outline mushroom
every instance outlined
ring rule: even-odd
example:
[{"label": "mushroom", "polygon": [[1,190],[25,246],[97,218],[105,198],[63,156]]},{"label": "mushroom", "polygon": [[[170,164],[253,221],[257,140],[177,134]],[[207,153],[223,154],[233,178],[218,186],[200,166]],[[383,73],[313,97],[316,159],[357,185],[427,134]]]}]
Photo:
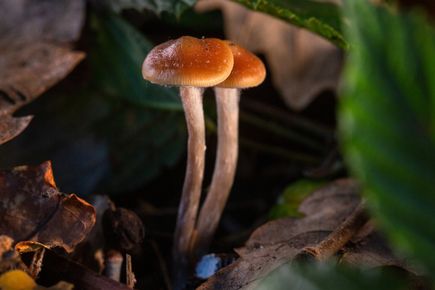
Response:
[{"label": "mushroom", "polygon": [[215,232],[231,189],[234,179],[236,168],[238,149],[238,120],[240,91],[243,89],[257,86],[264,81],[266,74],[265,66],[259,58],[247,50],[233,43],[227,41],[232,51],[234,58],[234,66],[230,75],[226,80],[215,87],[216,102],[218,117],[218,138],[217,153],[214,171],[208,194],[200,211],[197,223],[196,232],[192,245],[197,257],[204,254],[207,250]]},{"label": "mushroom", "polygon": [[202,185],[205,154],[205,126],[202,99],[203,88],[213,86],[222,82],[230,75],[233,65],[233,57],[232,52],[227,43],[221,40],[212,38],[200,39],[184,36],[178,39],[168,41],[153,48],[145,58],[142,68],[143,78],[155,84],[179,86],[181,99],[185,114],[188,133],[188,143],[187,166],[183,189],[179,207],[174,239],[173,253],[174,257],[174,268],[177,269],[175,281],[180,280],[186,270],[190,253],[190,244],[195,226]]}]

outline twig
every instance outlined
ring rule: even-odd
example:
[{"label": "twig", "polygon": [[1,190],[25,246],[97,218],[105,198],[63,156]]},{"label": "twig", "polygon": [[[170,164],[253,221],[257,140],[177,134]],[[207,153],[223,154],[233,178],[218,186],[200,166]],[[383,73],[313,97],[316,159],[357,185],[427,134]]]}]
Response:
[{"label": "twig", "polygon": [[132,269],[132,265],[131,256],[132,255],[126,254],[126,283],[128,287],[133,289],[137,281],[136,280],[135,275]]},{"label": "twig", "polygon": [[170,278],[166,264],[162,256],[158,246],[154,241],[150,241],[150,243],[153,249],[158,260],[161,271],[161,273],[163,277],[164,283],[166,287],[167,290],[172,290],[171,281],[170,283]]},{"label": "twig", "polygon": [[293,162],[300,162],[308,164],[318,164],[319,162],[318,158],[314,157],[314,156],[299,152],[290,151],[278,146],[269,145],[258,143],[254,141],[241,137],[239,137],[241,146],[245,146],[279,157],[286,159]]},{"label": "twig", "polygon": [[35,280],[41,271],[43,262],[45,252],[45,248],[41,247],[34,253],[30,267],[30,274]]},{"label": "twig", "polygon": [[317,151],[323,151],[324,149],[320,142],[317,142],[295,131],[288,128],[282,126],[276,123],[271,121],[267,121],[252,114],[246,112],[240,111],[240,120],[255,126],[261,129],[266,130],[279,136],[288,139],[289,141],[296,142]]},{"label": "twig", "polygon": [[[287,150],[282,147],[264,144],[248,139],[244,137],[239,137],[239,141],[241,146],[248,147],[262,152],[282,158],[286,159],[292,162],[300,162],[310,164],[319,164],[319,159],[311,155],[299,152],[291,151]],[[208,132],[212,133],[216,133],[216,126],[213,120],[206,117],[207,119],[206,123]]]},{"label": "twig", "polygon": [[306,247],[299,256],[299,258],[308,255],[319,261],[325,261],[339,251],[367,222],[369,218],[365,208],[365,202],[361,202],[349,217],[341,224],[339,228],[334,231],[329,235],[321,242],[317,245],[312,247]]},{"label": "twig", "polygon": [[283,123],[287,123],[292,124],[315,134],[319,136],[328,140],[334,138],[334,131],[326,126],[322,125],[295,113],[291,112],[287,110],[281,110],[275,107],[269,105],[265,103],[256,101],[251,99],[245,101],[241,103],[241,106],[251,110],[258,113],[266,115],[270,118],[275,118]]}]

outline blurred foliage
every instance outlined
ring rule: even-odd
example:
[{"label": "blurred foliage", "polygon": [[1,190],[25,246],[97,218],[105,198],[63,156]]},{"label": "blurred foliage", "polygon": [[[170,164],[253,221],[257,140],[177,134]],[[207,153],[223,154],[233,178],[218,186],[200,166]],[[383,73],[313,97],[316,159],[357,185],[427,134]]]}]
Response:
[{"label": "blurred foliage", "polygon": [[345,85],[340,114],[341,135],[348,164],[365,186],[366,194],[374,213],[398,248],[403,250],[417,258],[422,262],[432,277],[435,277],[435,260],[430,253],[435,253],[435,197],[433,187],[435,179],[435,53],[435,31],[423,15],[416,13],[400,13],[389,11],[383,7],[377,7],[364,0],[345,1],[344,7],[346,15],[352,22],[347,34],[353,46],[349,56],[345,73]]},{"label": "blurred foliage", "polygon": [[159,15],[163,12],[167,12],[174,15],[178,17],[187,9],[195,4],[197,0],[103,0],[105,4],[115,12],[119,12],[123,9],[135,9],[140,11],[144,9],[150,10]]},{"label": "blurred foliage", "polygon": [[104,14],[92,14],[91,21],[91,26],[95,34],[95,39],[92,46],[91,59],[93,66],[95,85],[103,90],[106,94],[123,97],[134,104],[147,107],[182,110],[181,103],[178,97],[178,90],[174,87],[170,88],[152,84],[143,80],[141,72],[141,67],[143,60],[148,52],[152,49],[153,45],[137,30],[120,17],[114,14],[108,13]]},{"label": "blurred foliage", "polygon": [[378,269],[363,270],[341,266],[335,266],[331,264],[315,264],[301,265],[288,263],[282,266],[277,269],[264,279],[260,283],[256,290],[329,290],[344,289],[348,290],[387,289],[401,290],[409,289],[404,277],[398,275],[392,271],[382,271]]},{"label": "blurred foliage", "polygon": [[90,194],[94,189],[111,193],[136,189],[159,174],[164,168],[174,165],[184,153],[186,136],[183,114],[177,96],[176,90],[164,87],[158,87],[143,81],[140,72],[141,62],[152,46],[138,31],[115,14],[92,15],[92,31],[97,36],[87,59],[92,66],[92,78],[90,86],[63,92],[59,95],[49,95],[37,102],[31,110],[37,117],[28,130],[14,140],[0,148],[0,157],[3,163],[10,165],[36,163],[52,159],[59,186],[65,192],[73,191],[82,194]]},{"label": "blurred foliage", "polygon": [[270,219],[276,219],[286,217],[300,217],[304,216],[297,210],[302,200],[325,183],[320,181],[315,181],[304,179],[295,182],[290,185],[286,187],[277,204],[271,210],[269,216]]},{"label": "blurred foliage", "polygon": [[329,40],[333,43],[342,48],[347,49],[349,45],[342,32],[342,22],[340,10],[336,4],[307,0],[232,0],[256,11],[267,13],[273,16],[281,19],[289,23],[309,30]]}]

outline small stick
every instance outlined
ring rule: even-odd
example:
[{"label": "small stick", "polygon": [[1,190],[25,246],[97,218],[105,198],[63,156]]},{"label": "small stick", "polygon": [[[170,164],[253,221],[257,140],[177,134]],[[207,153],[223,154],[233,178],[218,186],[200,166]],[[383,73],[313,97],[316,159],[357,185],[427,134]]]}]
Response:
[{"label": "small stick", "polygon": [[161,271],[162,276],[167,290],[172,290],[169,273],[168,272],[166,264],[163,258],[157,243],[152,240],[151,239],[150,243],[153,249],[158,260]]},{"label": "small stick", "polygon": [[137,281],[136,280],[132,267],[131,255],[127,254],[126,255],[126,283],[128,287],[133,289]]},{"label": "small stick", "polygon": [[321,242],[315,246],[311,247],[306,247],[299,256],[307,255],[310,256],[319,261],[325,261],[339,251],[367,222],[369,218],[365,208],[365,203],[363,200],[348,218],[335,230],[329,235]]},{"label": "small stick", "polygon": [[30,267],[30,274],[35,280],[41,271],[43,262],[45,252],[45,248],[42,247],[39,249],[34,253]]}]

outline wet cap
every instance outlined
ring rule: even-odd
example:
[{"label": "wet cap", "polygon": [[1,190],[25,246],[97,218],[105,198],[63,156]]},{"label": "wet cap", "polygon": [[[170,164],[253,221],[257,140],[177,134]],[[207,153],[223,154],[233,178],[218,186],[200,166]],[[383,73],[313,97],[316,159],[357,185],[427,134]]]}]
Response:
[{"label": "wet cap", "polygon": [[233,54],[227,42],[217,39],[211,38],[199,39],[188,36],[184,36],[175,40],[171,40],[161,44],[152,49],[147,56],[142,66],[142,72],[144,79],[148,80],[153,83],[166,85],[205,87],[213,86],[225,80],[230,74],[233,67]]},{"label": "wet cap", "polygon": [[266,71],[265,67],[263,63],[256,55],[234,43],[227,41],[232,51],[234,59],[234,64],[233,69],[230,75],[226,80],[216,86],[226,88],[240,88],[240,89],[258,86],[264,81],[266,75]]}]

